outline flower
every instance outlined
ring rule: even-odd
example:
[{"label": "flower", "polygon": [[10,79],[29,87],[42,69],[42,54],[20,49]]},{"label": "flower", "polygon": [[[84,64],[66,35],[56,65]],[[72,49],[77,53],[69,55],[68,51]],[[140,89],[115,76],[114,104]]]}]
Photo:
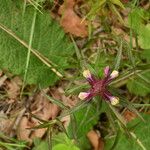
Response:
[{"label": "flower", "polygon": [[115,70],[111,72],[109,66],[107,66],[106,68],[105,66],[104,73],[104,77],[103,79],[99,79],[92,74],[91,73],[89,70],[85,70],[83,73],[83,75],[87,80],[89,83],[91,87],[87,92],[80,92],[78,96],[81,100],[85,100],[90,101],[93,97],[98,95],[102,97],[104,99],[108,101],[113,105],[115,105],[119,103],[119,98],[112,95],[110,91],[108,90],[108,86],[113,79],[117,77],[118,77],[119,73],[119,72]]}]

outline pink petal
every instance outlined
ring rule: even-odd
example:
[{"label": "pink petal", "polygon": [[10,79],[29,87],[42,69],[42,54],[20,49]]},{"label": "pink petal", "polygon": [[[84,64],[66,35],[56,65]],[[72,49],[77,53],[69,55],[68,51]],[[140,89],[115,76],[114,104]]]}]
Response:
[{"label": "pink petal", "polygon": [[108,76],[110,73],[110,67],[108,66],[107,65],[104,69],[104,73],[105,77],[109,77]]}]

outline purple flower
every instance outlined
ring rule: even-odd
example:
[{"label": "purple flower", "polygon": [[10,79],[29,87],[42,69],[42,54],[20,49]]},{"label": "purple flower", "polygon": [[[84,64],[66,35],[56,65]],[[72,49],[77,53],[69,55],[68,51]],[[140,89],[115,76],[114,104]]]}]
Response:
[{"label": "purple flower", "polygon": [[82,100],[85,100],[90,101],[93,97],[98,95],[102,97],[104,99],[108,101],[113,105],[115,105],[119,103],[119,98],[114,96],[109,92],[108,87],[108,86],[113,79],[117,77],[118,77],[119,74],[118,71],[115,70],[111,72],[109,66],[107,66],[106,68],[105,66],[104,73],[104,77],[103,79],[99,79],[92,74],[91,74],[89,70],[85,70],[83,73],[83,75],[87,80],[89,83],[91,87],[87,92],[80,92],[78,97]]}]

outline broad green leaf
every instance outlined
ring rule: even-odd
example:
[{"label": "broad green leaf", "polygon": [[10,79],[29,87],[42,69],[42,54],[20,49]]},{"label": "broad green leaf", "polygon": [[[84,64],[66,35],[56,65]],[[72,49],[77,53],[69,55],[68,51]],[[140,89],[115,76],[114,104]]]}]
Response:
[{"label": "broad green leaf", "polygon": [[142,58],[146,59],[149,63],[150,61],[150,49],[147,49],[143,50],[141,54]]},{"label": "broad green leaf", "polygon": [[135,8],[135,10],[134,8],[130,14],[129,13],[129,18],[128,19],[130,27],[137,33],[141,32],[139,30],[141,29],[142,23],[142,18],[144,17],[144,13],[142,9]]},{"label": "broad green leaf", "polygon": [[[102,105],[104,104],[99,102],[101,101],[98,99],[93,99],[92,101],[86,104],[87,106],[79,110],[74,113],[75,119],[76,120],[72,120],[69,125],[67,131],[68,129],[68,133],[70,137],[74,137],[74,136],[78,138],[82,138],[81,137],[86,135],[88,131],[90,131],[93,127],[98,121],[100,113],[102,113],[104,108]],[[96,101],[93,101],[94,100]]]},{"label": "broad green leaf", "polygon": [[62,144],[58,144],[54,146],[52,150],[79,150],[79,148],[75,147],[77,146],[69,145]]},{"label": "broad green leaf", "polygon": [[[67,134],[62,133],[58,133],[60,134],[54,135],[54,136],[50,142],[52,142],[52,150],[79,150],[79,148],[75,145],[73,140],[69,139],[66,135]],[[49,150],[49,146],[47,141],[43,141],[39,139],[34,139],[34,145],[35,145],[33,149],[34,150]]]},{"label": "broad green leaf", "polygon": [[127,86],[127,87],[131,93],[136,94],[134,95],[146,96],[149,92],[150,94],[150,88],[149,84],[150,76],[150,72],[144,72],[146,73],[142,73],[140,78],[138,75],[138,77],[132,78],[128,81]]},{"label": "broad green leaf", "polygon": [[[146,122],[142,122],[140,118],[137,118],[132,121],[128,123],[128,128],[132,128],[131,133],[132,134],[131,137],[126,136],[124,133],[121,133],[119,136],[119,140],[116,145],[115,150],[125,150],[129,149],[136,150],[148,150],[150,146],[150,142],[149,144],[150,138],[150,116],[148,114],[144,114],[142,115]],[[106,139],[105,140],[105,150],[110,150],[114,142],[115,138],[116,137],[110,137]]]},{"label": "broad green leaf", "polygon": [[46,141],[42,141],[39,139],[35,139],[34,141],[34,145],[35,145],[33,149],[31,150],[49,150],[48,146],[48,142]]},{"label": "broad green leaf", "polygon": [[136,8],[130,13],[129,18],[129,23],[130,27],[134,30],[137,35],[138,33],[138,38],[140,47],[144,49],[150,49],[150,25],[148,21],[150,18],[150,14],[143,9]]},{"label": "broad green leaf", "polygon": [[[32,6],[28,4],[24,5],[24,1],[16,0],[15,2],[11,0],[1,0],[0,9],[0,25],[2,25],[9,29],[12,32],[22,41],[29,44],[30,31],[32,24],[32,20],[34,12],[37,11],[37,14],[35,22],[35,27],[34,31],[33,36],[32,48],[36,50],[41,55],[45,57],[47,61],[53,62],[53,67],[63,74],[63,70],[69,66],[68,60],[74,51],[73,46],[69,41],[69,40],[65,35],[63,31],[60,27],[55,21],[51,19],[49,12],[44,11],[41,13]],[[5,31],[0,28],[0,68],[9,70],[11,72],[15,75],[19,75],[24,76],[25,68],[27,53],[27,48],[22,45],[22,44],[9,34]],[[29,65],[27,75],[27,84],[38,84],[43,87],[49,86],[54,84],[58,79],[58,76],[44,63],[36,56],[32,53],[30,57]]]},{"label": "broad green leaf", "polygon": [[54,145],[52,149],[53,150],[79,150],[79,148],[75,145],[74,140],[69,139],[66,135],[67,134],[62,133],[58,133],[60,134],[54,136],[53,139],[53,145]]},{"label": "broad green leaf", "polygon": [[139,44],[141,48],[146,49],[150,49],[150,24],[148,24],[142,28],[140,33],[139,34]]},{"label": "broad green leaf", "polygon": [[92,148],[91,144],[89,140],[86,135],[84,137],[83,135],[80,139],[79,137],[77,145],[80,149],[81,150],[91,150]]}]

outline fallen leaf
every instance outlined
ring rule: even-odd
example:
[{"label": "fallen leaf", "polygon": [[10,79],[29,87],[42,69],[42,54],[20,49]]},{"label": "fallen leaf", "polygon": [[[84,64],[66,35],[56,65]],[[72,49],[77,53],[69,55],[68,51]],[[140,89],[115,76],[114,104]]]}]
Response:
[{"label": "fallen leaf", "polygon": [[[34,102],[30,107],[32,115],[33,114],[39,118],[43,120],[47,120],[53,119],[57,116],[60,110],[60,109],[57,105],[50,103],[50,101],[44,96],[42,92],[39,92],[34,98]],[[17,137],[21,140],[25,140],[29,142],[30,144],[32,143],[32,139],[37,138],[35,137],[42,138],[45,133],[47,129],[45,128],[44,128],[39,129],[31,130],[27,128],[32,128],[36,126],[40,125],[39,120],[34,118],[30,116],[28,117],[24,116],[20,121],[17,133]]]},{"label": "fallen leaf", "polygon": [[[61,110],[60,107],[55,104],[51,103],[49,99],[42,93],[44,92],[39,92],[31,99],[31,103],[30,101],[28,102],[31,113],[35,115],[37,118],[48,121],[49,120],[55,119],[57,117]],[[37,138],[35,137],[41,138],[43,137],[47,129],[45,128],[31,130],[33,129],[28,129],[28,128],[32,128],[36,126],[40,125],[39,120],[31,116],[27,113],[25,113],[25,115],[20,119],[19,119],[20,121],[18,125],[17,131],[17,135],[18,139],[28,141],[30,145],[31,143],[32,145],[32,139]],[[44,90],[43,91],[48,94],[55,99],[60,100],[67,106],[68,106],[69,105],[71,108],[70,104],[69,104],[67,105],[68,101],[72,101],[70,97],[66,97],[65,94],[64,90],[60,87],[54,87],[52,88],[48,88]],[[67,126],[70,120],[70,118],[69,116],[65,116],[61,121]]]},{"label": "fallen leaf", "polygon": [[104,143],[101,137],[100,138],[100,134],[99,136],[98,133],[96,131],[92,130],[89,132],[88,132],[87,136],[92,145],[94,149],[92,150],[103,150],[104,148]]},{"label": "fallen leaf", "polygon": [[138,116],[136,114],[128,110],[126,110],[123,115],[127,122],[128,122],[136,118]]},{"label": "fallen leaf", "polygon": [[5,76],[4,74],[1,78],[0,76],[0,88],[2,86],[7,78],[6,74]]},{"label": "fallen leaf", "polygon": [[2,132],[6,134],[10,134],[9,133],[13,125],[13,123],[15,119],[16,118],[8,118],[6,114],[2,111],[0,111],[0,132]]},{"label": "fallen leaf", "polygon": [[63,15],[62,16],[61,20],[60,21],[61,26],[64,28],[65,32],[70,33],[76,36],[83,37],[87,37],[88,34],[86,25],[86,21],[82,21],[84,20],[78,16],[74,11],[75,0],[67,0],[60,6],[59,10],[59,14]]},{"label": "fallen leaf", "polygon": [[25,115],[21,120],[18,127],[17,131],[17,135],[18,139],[28,141],[30,143],[32,143],[32,139],[31,141],[30,136],[31,130],[30,130],[26,128],[31,128],[31,124],[30,126],[29,121],[27,117]]},{"label": "fallen leaf", "polygon": [[21,81],[19,77],[15,77],[13,78],[9,81],[6,81],[7,87],[8,85],[6,92],[7,90],[8,96],[8,98],[11,99],[16,99],[20,92],[22,82]]}]

